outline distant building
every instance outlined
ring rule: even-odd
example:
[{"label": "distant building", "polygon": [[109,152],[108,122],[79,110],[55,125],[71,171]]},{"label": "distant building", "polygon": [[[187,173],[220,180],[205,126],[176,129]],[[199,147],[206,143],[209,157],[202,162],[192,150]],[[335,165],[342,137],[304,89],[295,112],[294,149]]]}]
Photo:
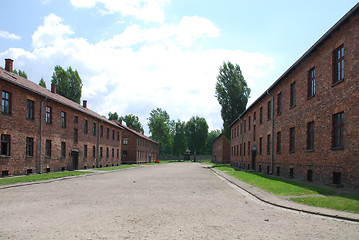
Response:
[{"label": "distant building", "polygon": [[230,163],[230,143],[223,134],[221,134],[213,141],[212,146],[212,162],[217,163]]},{"label": "distant building", "polygon": [[289,177],[293,177],[337,185],[343,184],[350,187],[359,188],[359,13],[359,4],[357,4],[323,36],[252,104],[245,111],[236,121],[231,124],[231,164],[240,168]]}]

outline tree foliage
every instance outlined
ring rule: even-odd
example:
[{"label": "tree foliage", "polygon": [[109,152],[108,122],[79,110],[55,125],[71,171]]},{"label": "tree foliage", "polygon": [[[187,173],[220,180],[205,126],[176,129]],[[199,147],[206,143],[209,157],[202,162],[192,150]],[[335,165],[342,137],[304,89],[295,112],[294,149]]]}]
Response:
[{"label": "tree foliage", "polygon": [[80,101],[82,93],[82,81],[79,75],[77,70],[72,70],[72,68],[68,67],[66,71],[60,66],[58,65],[54,67],[54,72],[52,78],[52,83],[55,83],[57,86],[56,91],[58,94],[63,96],[75,102],[80,103]]},{"label": "tree foliage", "polygon": [[[127,115],[119,117],[118,119],[123,121],[126,122],[126,126],[130,127],[135,130],[140,132],[144,132],[144,129],[140,121],[139,120],[138,116],[132,115],[134,114],[127,114]],[[117,114],[117,113],[118,112],[114,113]]]},{"label": "tree foliage", "polygon": [[44,79],[45,78],[41,78],[39,82],[39,85],[45,88],[46,88],[46,83]]},{"label": "tree foliage", "polygon": [[160,154],[164,154],[165,152],[164,150],[168,149],[168,145],[171,143],[169,142],[170,136],[170,118],[167,112],[161,109],[162,108],[159,108],[151,110],[150,115],[148,119],[148,123],[149,131],[151,135],[151,138],[156,141],[159,142],[160,148]]},{"label": "tree foliage", "polygon": [[215,95],[219,103],[222,107],[221,111],[221,115],[223,120],[224,134],[229,140],[230,136],[230,132],[229,125],[232,123],[245,111],[249,96],[251,91],[246,82],[243,76],[240,68],[238,64],[234,65],[228,61],[227,63],[223,63],[219,70],[219,74],[217,77],[216,90]]},{"label": "tree foliage", "polygon": [[186,149],[185,130],[185,122],[178,120],[175,124],[173,136],[172,141],[172,151],[174,155],[182,155],[185,153]]},{"label": "tree foliage", "polygon": [[212,144],[215,139],[221,134],[221,130],[217,129],[218,130],[213,130],[208,133],[208,139],[206,149],[206,154],[211,155],[212,151]]},{"label": "tree foliage", "polygon": [[115,120],[115,121],[119,120],[119,117],[117,112],[111,113],[110,111],[108,114],[108,119],[111,120]]},{"label": "tree foliage", "polygon": [[27,79],[28,77],[26,73],[24,73],[26,72],[19,69],[18,72],[15,68],[13,71],[13,73],[14,73],[18,75]]},{"label": "tree foliage", "polygon": [[192,153],[201,154],[205,153],[205,149],[208,137],[208,125],[205,119],[197,116],[196,117],[192,117],[186,124],[185,128],[186,132],[188,146]]}]

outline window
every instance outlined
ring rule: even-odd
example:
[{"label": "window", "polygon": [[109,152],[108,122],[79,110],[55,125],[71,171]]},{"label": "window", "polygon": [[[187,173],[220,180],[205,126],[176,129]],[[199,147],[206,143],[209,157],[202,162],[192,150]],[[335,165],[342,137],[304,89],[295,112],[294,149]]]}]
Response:
[{"label": "window", "polygon": [[114,158],[114,149],[112,147],[112,158]]},{"label": "window", "polygon": [[333,84],[337,83],[344,80],[344,47],[342,44],[341,46],[337,48],[334,52],[333,57],[334,59],[333,64],[334,62],[333,70],[334,68]]},{"label": "window", "polygon": [[108,140],[109,137],[109,128],[107,128],[107,135],[106,136]]},{"label": "window", "polygon": [[74,143],[77,143],[78,141],[78,129],[74,128]]},{"label": "window", "polygon": [[66,127],[66,113],[62,111],[61,114],[61,127],[64,128]]},{"label": "window", "polygon": [[52,156],[51,155],[51,140],[46,140],[45,149],[45,155],[48,157]]},{"label": "window", "polygon": [[92,130],[93,136],[96,136],[96,123],[93,123],[93,129]]},{"label": "window", "polygon": [[242,156],[242,144],[240,144],[240,156]]},{"label": "window", "polygon": [[5,134],[1,134],[1,150],[0,155],[9,156],[10,156],[10,135]]},{"label": "window", "polygon": [[115,140],[115,132],[116,131],[112,130],[112,140]]},{"label": "window", "polygon": [[291,127],[293,128],[290,128],[290,132],[289,147],[289,151],[290,153],[294,153],[295,151],[295,127]]},{"label": "window", "polygon": [[51,124],[52,122],[52,108],[48,106],[46,106],[46,113],[45,117],[46,123]]},{"label": "window", "polygon": [[78,116],[74,116],[74,123],[76,123],[77,125],[78,121]]},{"label": "window", "polygon": [[246,154],[246,145],[247,144],[243,143],[243,156],[247,155]]},{"label": "window", "polygon": [[278,132],[277,133],[277,146],[276,153],[279,154],[281,153],[281,131],[280,131]]},{"label": "window", "polygon": [[120,138],[119,135],[119,131],[117,131],[117,140],[118,142]]},{"label": "window", "polygon": [[282,92],[278,93],[277,98],[277,113],[279,116],[282,112],[282,93],[280,93]]},{"label": "window", "polygon": [[87,157],[87,153],[88,149],[87,145],[84,145],[84,157]]},{"label": "window", "polygon": [[308,123],[307,124],[307,150],[314,150],[314,123],[313,121]]},{"label": "window", "polygon": [[255,121],[256,119],[256,112],[254,112],[253,120]]},{"label": "window", "polygon": [[296,92],[295,85],[296,87],[296,82],[293,82],[290,86],[290,107],[294,107],[296,104]]},{"label": "window", "polygon": [[314,67],[310,69],[308,73],[308,95],[307,97],[309,98],[314,96],[315,94],[315,67]]},{"label": "window", "polygon": [[3,91],[2,92],[2,108],[1,112],[5,114],[10,114],[11,108],[11,94],[9,92]]},{"label": "window", "polygon": [[34,146],[34,143],[33,138],[29,137],[27,137],[26,140],[26,156],[28,156],[32,157],[34,152],[33,150]]},{"label": "window", "polygon": [[267,110],[268,108],[267,115],[267,120],[270,120],[271,118],[271,101],[268,102]]},{"label": "window", "polygon": [[85,120],[84,123],[84,133],[87,134],[88,132],[88,120]]},{"label": "window", "polygon": [[260,124],[264,123],[263,122],[263,107],[260,107]]},{"label": "window", "polygon": [[127,150],[123,150],[122,155],[123,158],[127,158]]},{"label": "window", "polygon": [[100,129],[100,137],[103,137],[103,126],[101,124]]},{"label": "window", "polygon": [[248,129],[250,132],[251,128],[251,118],[249,115],[248,122]]},{"label": "window", "polygon": [[109,148],[106,148],[106,158],[109,158]]},{"label": "window", "polygon": [[236,156],[238,156],[239,150],[239,146],[237,144],[236,149]]},{"label": "window", "polygon": [[260,137],[259,151],[259,154],[262,155],[262,137]]},{"label": "window", "polygon": [[250,140],[248,143],[248,157],[250,154]]},{"label": "window", "polygon": [[244,120],[244,133],[246,133],[246,120]]},{"label": "window", "polygon": [[119,159],[119,149],[117,149],[117,159]]},{"label": "window", "polygon": [[267,135],[267,155],[269,155],[271,151],[270,152],[271,144],[271,134]]},{"label": "window", "polygon": [[66,143],[65,142],[61,142],[61,157],[64,158],[66,157]]},{"label": "window", "polygon": [[104,148],[100,147],[100,158],[104,157],[103,156],[103,149]]},{"label": "window", "polygon": [[27,119],[29,119],[33,120],[34,118],[34,101],[28,100],[27,101]]},{"label": "window", "polygon": [[123,137],[123,144],[126,145],[128,144],[128,138],[127,137]]},{"label": "window", "polygon": [[92,156],[94,159],[96,155],[94,154],[96,153],[95,146],[93,146],[92,149]]},{"label": "window", "polygon": [[344,112],[342,112],[333,115],[333,132],[332,147],[335,148],[343,148],[344,146]]},{"label": "window", "polygon": [[253,125],[253,141],[256,141],[256,125]]}]

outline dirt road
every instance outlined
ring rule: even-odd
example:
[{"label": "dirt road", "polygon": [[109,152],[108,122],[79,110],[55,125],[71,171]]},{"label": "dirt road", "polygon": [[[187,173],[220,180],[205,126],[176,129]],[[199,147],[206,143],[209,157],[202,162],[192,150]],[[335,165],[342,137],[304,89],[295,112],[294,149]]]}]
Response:
[{"label": "dirt road", "polygon": [[160,165],[143,167],[52,182],[0,190],[0,239],[359,239],[359,224],[336,220],[284,210],[261,203],[236,190],[199,163],[172,163]]}]

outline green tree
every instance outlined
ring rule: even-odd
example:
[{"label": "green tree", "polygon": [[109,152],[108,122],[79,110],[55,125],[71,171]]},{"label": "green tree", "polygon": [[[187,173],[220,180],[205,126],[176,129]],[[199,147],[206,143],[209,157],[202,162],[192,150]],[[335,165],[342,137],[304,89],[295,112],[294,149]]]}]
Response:
[{"label": "green tree", "polygon": [[160,154],[164,154],[168,153],[168,147],[170,144],[169,140],[170,138],[170,118],[167,112],[161,109],[162,108],[159,108],[151,110],[150,115],[148,119],[148,123],[149,131],[151,134],[151,138],[156,141],[159,142]]},{"label": "green tree", "polygon": [[108,114],[108,119],[111,120],[115,120],[115,121],[119,120],[119,117],[117,112],[111,113],[110,111]]},{"label": "green tree", "polygon": [[188,146],[192,153],[200,154],[204,154],[205,153],[205,149],[208,137],[208,125],[205,119],[197,116],[193,117],[186,123],[185,128],[187,139]]},{"label": "green tree", "polygon": [[251,91],[246,82],[243,76],[240,68],[238,64],[234,65],[228,61],[228,63],[223,63],[219,70],[219,74],[217,78],[216,88],[215,95],[219,103],[222,107],[221,114],[223,121],[224,134],[229,140],[230,136],[230,132],[229,125],[232,123],[245,111],[249,96]]},{"label": "green tree", "polygon": [[24,72],[26,71],[18,70],[18,72],[15,68],[13,71],[13,73],[14,73],[18,75],[27,79],[28,77],[26,73]]},{"label": "green tree", "polygon": [[39,85],[45,88],[46,88],[46,83],[44,79],[45,78],[41,78],[39,82]]},{"label": "green tree", "polygon": [[127,115],[119,117],[119,120],[126,122],[126,126],[130,127],[131,125],[131,128],[137,131],[144,132],[144,129],[140,121],[139,120],[138,116],[131,114],[127,114]]},{"label": "green tree", "polygon": [[174,155],[178,155],[178,156],[185,153],[186,149],[185,132],[185,122],[178,120],[175,124],[173,136],[172,141],[172,152]]},{"label": "green tree", "polygon": [[53,83],[57,85],[56,91],[58,94],[63,96],[75,102],[80,103],[80,101],[82,93],[82,81],[76,69],[74,72],[70,66],[66,71],[60,66],[58,65],[54,67],[54,72],[52,78],[52,83]]},{"label": "green tree", "polygon": [[206,149],[206,154],[211,155],[212,151],[212,144],[215,139],[221,134],[221,130],[217,129],[218,130],[213,130],[208,133],[208,139]]}]

